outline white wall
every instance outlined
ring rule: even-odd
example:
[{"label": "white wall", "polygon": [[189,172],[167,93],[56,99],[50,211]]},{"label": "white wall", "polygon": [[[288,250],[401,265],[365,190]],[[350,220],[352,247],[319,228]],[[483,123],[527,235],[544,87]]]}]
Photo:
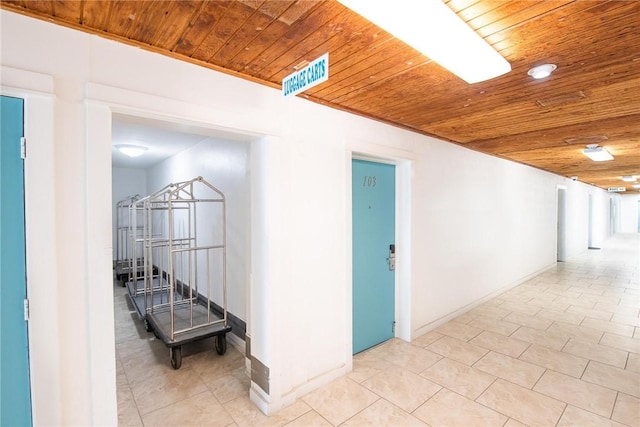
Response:
[{"label": "white wall", "polygon": [[[132,196],[138,195],[141,197],[147,196],[147,179],[145,169],[123,168],[114,167],[112,170],[112,206],[113,238],[113,259],[116,260],[117,245],[116,244],[117,211],[116,206],[119,201]],[[128,221],[123,223],[128,225]]]},{"label": "white wall", "polygon": [[[111,207],[103,194],[111,194],[110,161],[111,113],[133,114],[263,136],[251,146],[251,273],[247,332],[252,338],[252,355],[270,368],[269,394],[252,384],[251,399],[266,412],[277,410],[305,392],[351,370],[351,248],[350,157],[355,153],[391,159],[399,165],[402,203],[397,209],[402,253],[398,253],[398,292],[405,302],[397,316],[404,339],[417,336],[446,319],[554,264],[556,243],[556,186],[567,186],[569,226],[567,237],[568,257],[587,249],[587,194],[594,194],[600,214],[608,209],[607,193],[580,183],[311,103],[299,98],[283,99],[277,90],[48,23],[2,11],[2,91],[13,91],[27,97],[27,136],[55,127],[55,131],[35,141],[52,158],[28,158],[27,197],[42,193],[34,184],[45,182],[51,193],[26,214],[28,230],[47,230],[53,241],[37,234],[28,239],[29,252],[54,261],[41,265],[28,262],[29,292],[40,308],[47,298],[46,319],[36,312],[30,323],[30,348],[47,352],[47,358],[35,357],[32,363],[35,424],[116,424],[111,268]],[[607,219],[599,214],[594,230],[604,239]]]},{"label": "white wall", "polygon": [[639,225],[640,217],[640,194],[626,194],[621,196],[620,218],[621,222],[620,229],[620,233],[636,233],[640,232]]},{"label": "white wall", "polygon": [[[236,141],[227,141],[210,138],[192,147],[185,150],[147,170],[147,194],[151,194],[170,183],[185,181],[201,176],[212,185],[224,193],[226,202],[226,238],[228,310],[241,319],[246,320],[247,293],[249,282],[250,254],[250,190],[248,165],[249,157],[249,143]],[[198,217],[200,223],[199,234],[200,244],[205,244],[203,240],[207,231],[203,227],[213,227],[218,221],[201,211]],[[217,294],[216,303],[222,305],[221,296]],[[206,269],[200,268],[199,272],[204,274]]]}]

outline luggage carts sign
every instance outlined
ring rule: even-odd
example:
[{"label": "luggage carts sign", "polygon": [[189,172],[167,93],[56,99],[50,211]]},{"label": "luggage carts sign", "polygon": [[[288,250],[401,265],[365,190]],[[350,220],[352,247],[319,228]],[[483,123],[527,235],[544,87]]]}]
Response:
[{"label": "luggage carts sign", "polygon": [[305,91],[319,84],[328,80],[329,72],[329,53],[327,52],[307,65],[307,66],[285,77],[282,81],[282,92],[284,97],[292,96]]}]

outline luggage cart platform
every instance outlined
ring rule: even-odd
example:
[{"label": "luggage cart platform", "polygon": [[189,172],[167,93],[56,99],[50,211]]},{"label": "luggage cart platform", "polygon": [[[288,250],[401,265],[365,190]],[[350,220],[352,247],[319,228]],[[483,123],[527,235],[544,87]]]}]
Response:
[{"label": "luggage cart platform", "polygon": [[[171,315],[168,307],[161,310],[156,310],[152,313],[147,313],[145,320],[151,329],[156,335],[170,350],[171,364],[174,369],[178,369],[181,365],[181,346],[188,343],[206,338],[215,337],[215,349],[218,354],[223,355],[227,349],[226,336],[233,329],[222,318],[211,311],[209,321],[207,323],[207,307],[197,304],[190,305],[187,303],[182,306],[174,306],[174,331],[186,331],[174,333],[174,339],[171,341]],[[191,323],[191,307],[193,311],[193,325],[200,325],[189,330]]]}]

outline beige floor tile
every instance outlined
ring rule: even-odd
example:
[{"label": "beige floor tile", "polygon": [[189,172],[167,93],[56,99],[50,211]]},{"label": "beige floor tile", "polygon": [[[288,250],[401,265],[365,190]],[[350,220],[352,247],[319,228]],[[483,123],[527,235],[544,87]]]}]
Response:
[{"label": "beige floor tile", "polygon": [[508,418],[501,414],[475,402],[446,389],[442,390],[414,412],[414,416],[420,419],[430,425],[436,426],[502,426]]},{"label": "beige floor tile", "polygon": [[419,347],[425,347],[443,337],[444,335],[435,331],[431,331],[414,339],[411,343],[412,344]]},{"label": "beige floor tile", "polygon": [[529,315],[517,312],[513,312],[503,319],[509,322],[528,327],[541,330],[546,330],[554,322],[551,320],[539,318],[534,315]]},{"label": "beige floor tile", "polygon": [[498,353],[494,352],[490,352],[476,363],[473,367],[477,369],[503,379],[527,388],[532,388],[545,371],[545,368]]},{"label": "beige floor tile", "polygon": [[155,376],[130,386],[141,416],[155,410],[183,400],[201,393],[207,390],[206,385],[201,380],[199,375],[194,370],[184,367],[178,370],[173,370],[170,374]]},{"label": "beige floor tile", "polygon": [[519,339],[519,340],[556,350],[561,350],[568,341],[568,337],[564,334],[536,329],[527,327],[521,327],[511,335],[511,338]]},{"label": "beige floor tile", "polygon": [[330,423],[320,415],[313,410],[311,410],[306,413],[298,418],[284,425],[287,427],[332,427],[332,424]]},{"label": "beige floor tile", "polygon": [[353,356],[353,366],[352,370],[347,376],[356,382],[360,383],[368,379],[390,367],[391,363],[367,351],[366,351]]},{"label": "beige floor tile", "polygon": [[511,383],[501,379],[498,379],[475,401],[495,410],[529,426],[554,426],[561,416],[566,405],[564,403],[541,394]]},{"label": "beige floor tile", "polygon": [[620,297],[608,296],[585,295],[583,295],[579,298],[582,300],[592,302],[596,304],[598,303],[617,304],[621,305],[620,302]]},{"label": "beige floor tile", "polygon": [[453,319],[453,321],[460,323],[467,324],[481,316],[479,315],[471,312],[467,312]]},{"label": "beige floor tile", "polygon": [[118,421],[118,425],[123,426],[142,426],[143,424],[134,399],[130,389],[119,387],[117,391]]},{"label": "beige floor tile", "polygon": [[630,371],[621,369],[594,361],[590,361],[583,375],[582,379],[599,385],[631,395],[635,397],[640,397],[640,374]]},{"label": "beige floor tile", "polygon": [[519,325],[502,320],[490,317],[485,316],[481,316],[469,323],[471,325],[482,329],[486,331],[490,331],[508,336],[518,329]]},{"label": "beige floor tile", "polygon": [[582,326],[587,327],[601,331],[608,332],[623,336],[632,337],[634,332],[634,326],[625,325],[597,319],[589,318],[585,318],[581,325]]},{"label": "beige floor tile", "polygon": [[604,332],[585,327],[572,325],[560,322],[554,322],[548,329],[547,331],[558,336],[562,336],[568,340],[570,338],[574,338],[581,341],[597,343],[599,342]]},{"label": "beige floor tile", "polygon": [[473,327],[468,325],[456,322],[451,321],[440,326],[435,330],[442,334],[463,340],[467,341],[475,337],[481,333],[482,329]]},{"label": "beige floor tile", "polygon": [[611,414],[615,401],[617,393],[616,391],[569,376],[549,370],[548,370],[537,383],[533,389],[548,396],[586,410],[608,418]]},{"label": "beige floor tile", "polygon": [[613,413],[611,418],[616,421],[623,423],[629,426],[640,426],[640,399],[619,392]]},{"label": "beige floor tile", "polygon": [[628,355],[626,351],[615,349],[604,345],[588,343],[573,339],[570,339],[563,349],[563,352],[588,359],[604,363],[621,368],[625,367]]},{"label": "beige floor tile", "polygon": [[575,377],[580,378],[586,368],[588,361],[587,359],[557,351],[543,346],[532,345],[521,355],[519,359],[548,369]]},{"label": "beige floor tile", "polygon": [[514,313],[517,317],[518,315],[531,316],[535,316],[536,313],[540,311],[540,307],[531,306],[525,303],[514,301],[505,301],[501,306],[501,308],[506,309],[512,311],[512,313],[502,319],[513,323],[519,323],[517,322],[513,322],[509,319]]},{"label": "beige floor tile", "polygon": [[495,305],[491,303],[492,300],[477,307],[470,311],[472,313],[480,316],[489,317],[497,319],[501,319],[510,313],[511,311],[507,309],[503,308],[499,305]]},{"label": "beige floor tile", "polygon": [[272,415],[268,416],[264,415],[247,397],[241,397],[222,405],[231,416],[235,422],[240,427],[267,426],[281,426],[297,419],[311,410],[309,406],[301,400],[297,400],[294,404],[284,408]]},{"label": "beige floor tile", "polygon": [[629,353],[629,357],[625,369],[633,372],[640,373],[640,355],[633,353]]},{"label": "beige floor tile", "polygon": [[[560,312],[565,310],[571,305],[565,302],[552,301],[557,298],[556,296],[549,294],[549,297],[552,297],[552,299],[536,298],[533,299],[526,304],[533,306],[538,307],[542,310],[547,310],[550,308],[556,310]],[[541,313],[539,312],[536,314],[538,315]],[[546,317],[541,316],[542,319]]]},{"label": "beige floor tile", "polygon": [[450,337],[444,335],[444,337],[426,347],[428,350],[438,354],[463,363],[470,366],[486,354],[489,350],[476,346],[465,341]]},{"label": "beige floor tile", "polygon": [[610,321],[613,323],[617,323],[631,326],[638,327],[640,326],[640,318],[636,316],[625,315],[621,314],[614,314]]},{"label": "beige floor tile", "polygon": [[470,341],[471,343],[481,347],[514,357],[519,357],[530,345],[530,343],[520,340],[492,332],[485,331]]},{"label": "beige floor tile", "polygon": [[185,359],[183,353],[183,365],[191,368],[197,372],[204,383],[209,383],[238,369],[244,368],[245,364],[245,359],[244,355],[229,345],[227,351],[223,356],[219,355],[214,351],[209,350],[198,353]]},{"label": "beige floor tile", "polygon": [[503,427],[530,427],[512,418],[508,418],[510,419],[505,423]]},{"label": "beige floor tile", "polygon": [[584,316],[578,314],[574,314],[568,313],[564,311],[558,311],[551,309],[544,308],[535,315],[538,317],[550,320],[562,322],[575,325],[579,325],[584,321]]},{"label": "beige floor tile", "polygon": [[560,420],[557,425],[557,427],[624,427],[623,425],[609,419],[570,405],[565,410]]},{"label": "beige floor tile", "polygon": [[422,348],[410,344],[398,339],[393,339],[389,343],[375,349],[377,352],[373,354],[393,364],[409,370],[417,374],[435,363],[442,358],[441,356]]},{"label": "beige floor tile", "polygon": [[596,295],[600,296],[604,294],[604,290],[603,290],[601,285],[590,285],[586,286],[573,286],[568,290],[577,294],[576,297],[580,297],[580,294]]},{"label": "beige floor tile", "polygon": [[147,380],[161,376],[169,376],[175,370],[171,368],[168,349],[162,348],[151,354],[127,359],[122,359],[122,364],[130,386],[134,386]]},{"label": "beige floor tile", "polygon": [[423,422],[398,407],[383,399],[380,399],[347,421],[341,426],[367,426],[380,427],[387,426],[391,427],[398,426],[426,426]]},{"label": "beige floor tile", "polygon": [[250,379],[247,375],[244,368],[239,368],[225,375],[205,383],[210,390],[219,402],[225,403],[240,397],[249,395]]},{"label": "beige floor tile", "polygon": [[496,377],[456,361],[445,358],[423,372],[422,376],[438,384],[470,399],[474,400],[490,385],[495,381]]},{"label": "beige floor tile", "polygon": [[575,314],[584,316],[586,318],[588,317],[607,321],[611,320],[612,316],[613,318],[612,313],[607,312],[593,309],[576,306],[572,306],[567,309],[567,313]]},{"label": "beige floor tile", "polygon": [[409,413],[413,411],[442,388],[438,385],[425,378],[407,370],[395,366],[387,370],[378,374],[362,383],[365,387]]},{"label": "beige floor tile", "polygon": [[367,407],[380,398],[379,396],[357,383],[345,377],[342,377],[302,397],[302,400],[326,419],[335,425],[339,425]]},{"label": "beige floor tile", "polygon": [[605,303],[596,303],[593,309],[605,311],[609,312],[613,314],[619,314],[633,316],[637,317],[640,311],[636,308],[627,306],[621,306],[617,304]]},{"label": "beige floor tile", "polygon": [[223,407],[209,391],[207,391],[184,400],[143,415],[143,420],[145,427],[150,426],[211,426],[224,427],[234,422],[232,418]]},{"label": "beige floor tile", "polygon": [[640,354],[640,340],[635,338],[631,338],[618,335],[606,332],[601,339],[600,344],[606,346],[633,353]]}]

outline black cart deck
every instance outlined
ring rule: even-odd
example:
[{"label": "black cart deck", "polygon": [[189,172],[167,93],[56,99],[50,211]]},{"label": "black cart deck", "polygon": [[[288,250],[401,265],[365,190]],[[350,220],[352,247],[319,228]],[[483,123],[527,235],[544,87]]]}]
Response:
[{"label": "black cart deck", "polygon": [[[167,347],[174,347],[198,340],[228,333],[231,331],[231,327],[225,324],[219,316],[210,311],[210,318],[209,322],[219,321],[219,323],[207,324],[207,307],[197,304],[193,304],[193,325],[204,325],[191,330],[174,334],[174,339],[171,340],[171,319],[169,309],[156,310],[152,313],[147,313],[146,318],[151,328]],[[189,304],[174,306],[174,330],[179,331],[190,327],[191,323],[191,312]]]}]

